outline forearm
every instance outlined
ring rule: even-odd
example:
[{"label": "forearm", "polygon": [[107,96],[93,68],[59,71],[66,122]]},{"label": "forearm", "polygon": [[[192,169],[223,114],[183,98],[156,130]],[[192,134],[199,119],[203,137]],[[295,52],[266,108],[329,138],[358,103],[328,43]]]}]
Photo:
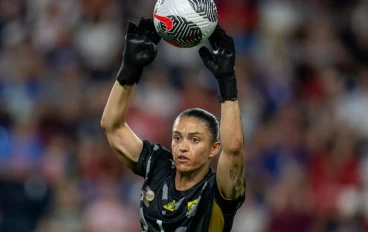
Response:
[{"label": "forearm", "polygon": [[126,117],[129,105],[129,101],[130,97],[133,87],[132,85],[125,85],[123,86],[116,81],[112,89],[106,105],[103,114],[101,121],[101,126],[106,130],[111,130],[120,127],[124,125],[126,121]]},{"label": "forearm", "polygon": [[222,152],[220,156],[217,168],[217,173],[216,180],[220,191],[225,199],[231,200],[238,199],[244,191],[244,162],[243,139],[242,127],[240,111],[238,101],[226,101],[221,104],[221,119],[220,132],[222,148]]},{"label": "forearm", "polygon": [[233,101],[226,101],[221,104],[221,116],[220,131],[221,141],[223,153],[228,154],[242,154],[244,144],[243,140],[243,136],[241,116],[239,107],[238,100]]}]

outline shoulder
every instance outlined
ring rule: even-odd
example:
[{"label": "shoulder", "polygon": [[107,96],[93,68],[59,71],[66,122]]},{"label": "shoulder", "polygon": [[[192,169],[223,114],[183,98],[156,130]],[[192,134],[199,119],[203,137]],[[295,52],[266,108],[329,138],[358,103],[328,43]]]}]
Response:
[{"label": "shoulder", "polygon": [[153,144],[146,140],[143,141],[143,146],[141,154],[140,154],[138,162],[135,167],[134,170],[135,173],[145,178],[160,170],[169,168],[170,170],[173,165],[172,157],[172,153],[165,147],[158,143]]},{"label": "shoulder", "polygon": [[162,145],[158,143],[150,143],[149,141],[145,140],[143,142],[143,147],[141,155],[145,153],[148,153],[148,155],[157,154],[163,154],[169,156],[166,158],[172,158],[172,153],[167,148]]}]

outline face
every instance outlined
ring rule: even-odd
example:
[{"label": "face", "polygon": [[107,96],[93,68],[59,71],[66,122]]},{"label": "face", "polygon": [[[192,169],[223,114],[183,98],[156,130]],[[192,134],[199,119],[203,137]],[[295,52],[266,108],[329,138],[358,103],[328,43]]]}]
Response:
[{"label": "face", "polygon": [[183,173],[196,171],[205,166],[209,164],[211,158],[215,156],[218,152],[220,148],[220,141],[214,142],[211,134],[209,130],[203,122],[194,117],[183,117],[177,119],[174,123],[173,129],[172,142],[172,151],[175,165],[178,171]]}]

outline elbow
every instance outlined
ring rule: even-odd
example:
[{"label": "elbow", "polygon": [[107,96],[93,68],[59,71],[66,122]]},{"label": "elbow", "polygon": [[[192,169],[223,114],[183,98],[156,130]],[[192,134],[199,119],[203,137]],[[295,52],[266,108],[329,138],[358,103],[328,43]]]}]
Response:
[{"label": "elbow", "polygon": [[106,131],[107,131],[107,130],[109,127],[108,123],[106,119],[107,118],[102,117],[101,122],[100,120],[100,125],[103,130]]},{"label": "elbow", "polygon": [[243,148],[229,148],[231,149],[227,149],[225,150],[224,148],[224,152],[227,154],[229,154],[233,156],[238,156],[243,154],[244,152],[243,153]]},{"label": "elbow", "polygon": [[112,122],[105,117],[102,117],[101,122],[100,120],[100,125],[103,130],[107,133],[108,132],[114,131],[114,130],[119,128],[123,125],[119,124],[121,123],[117,124]]},{"label": "elbow", "polygon": [[236,155],[243,154],[244,146],[243,147],[243,142],[240,140],[233,140],[226,146],[226,145],[223,146],[223,150],[226,152],[224,153]]}]

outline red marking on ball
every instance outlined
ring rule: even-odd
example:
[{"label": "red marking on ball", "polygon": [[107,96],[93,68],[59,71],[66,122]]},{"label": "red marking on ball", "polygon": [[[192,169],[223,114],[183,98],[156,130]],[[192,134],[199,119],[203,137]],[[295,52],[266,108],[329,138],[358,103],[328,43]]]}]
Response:
[{"label": "red marking on ball", "polygon": [[170,31],[173,27],[173,22],[170,18],[163,16],[158,15],[154,13],[155,14],[153,14],[155,18],[166,25],[166,32]]},{"label": "red marking on ball", "polygon": [[177,42],[169,40],[166,40],[166,42],[174,46],[179,47],[181,46],[177,43]]}]

